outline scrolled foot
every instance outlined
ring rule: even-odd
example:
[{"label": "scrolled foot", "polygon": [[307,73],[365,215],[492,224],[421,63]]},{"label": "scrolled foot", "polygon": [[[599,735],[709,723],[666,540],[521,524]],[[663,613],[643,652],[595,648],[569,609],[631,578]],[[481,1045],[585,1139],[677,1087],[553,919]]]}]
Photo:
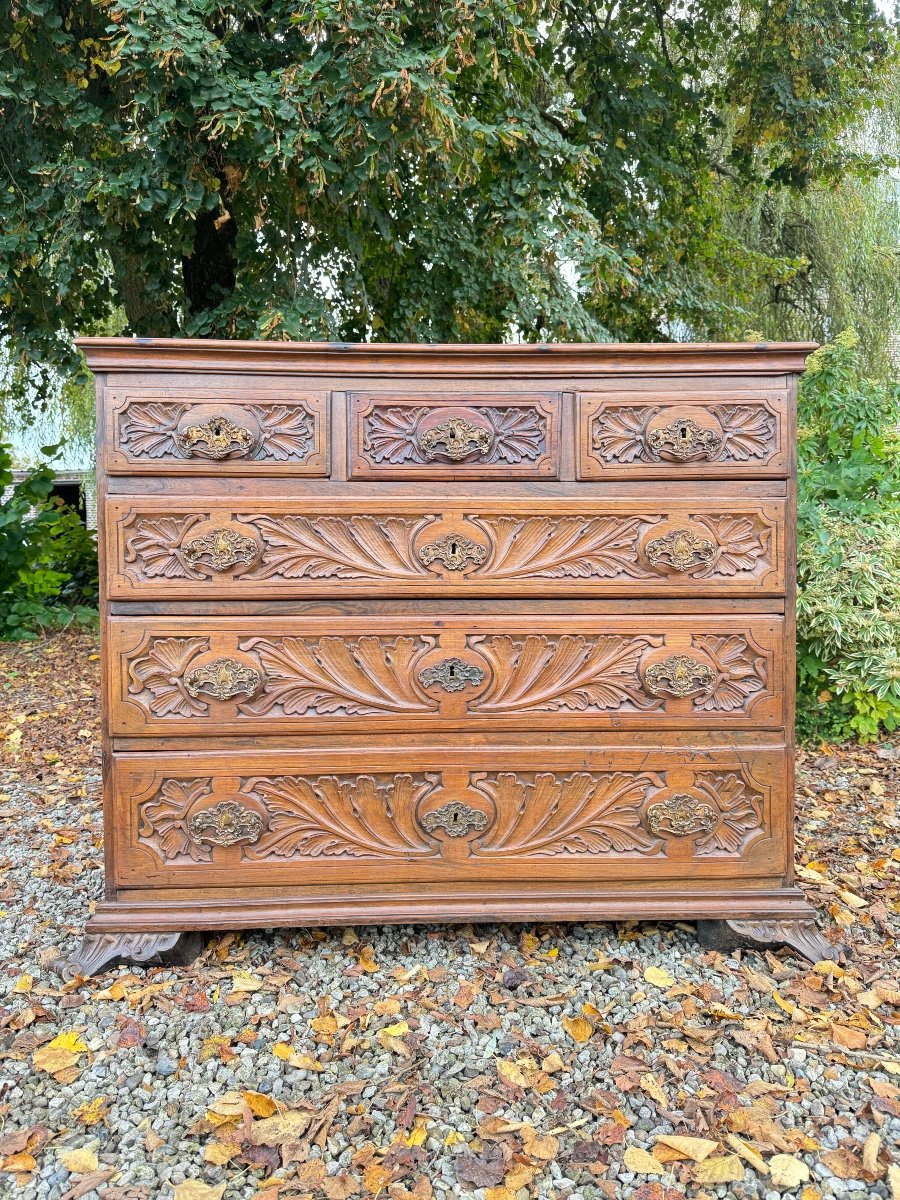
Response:
[{"label": "scrolled foot", "polygon": [[175,965],[186,965],[196,957],[202,946],[201,934],[195,932],[137,933],[116,932],[86,935],[72,958],[62,961],[58,969],[63,978],[69,981],[78,977],[88,977],[120,961],[143,963],[153,961]]},{"label": "scrolled foot", "polygon": [[748,947],[761,949],[781,945],[787,945],[812,962],[824,960],[837,960],[845,956],[844,947],[830,943],[818,928],[814,920],[809,919],[770,920],[710,920],[698,922],[698,934],[700,942],[705,947],[724,951],[740,947]]}]

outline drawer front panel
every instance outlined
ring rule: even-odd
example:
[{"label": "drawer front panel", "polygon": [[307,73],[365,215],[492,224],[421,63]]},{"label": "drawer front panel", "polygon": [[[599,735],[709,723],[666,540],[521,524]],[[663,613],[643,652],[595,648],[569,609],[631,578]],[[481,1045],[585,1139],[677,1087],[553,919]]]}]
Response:
[{"label": "drawer front panel", "polygon": [[307,500],[225,501],[220,499],[118,498],[107,501],[108,593],[111,599],[215,599],[376,596],[637,596],[773,596],[783,594],[785,583],[785,501],[725,499],[712,494],[691,500],[548,500],[418,499],[316,504]]},{"label": "drawer front panel", "polygon": [[199,381],[186,390],[119,389],[110,391],[106,408],[106,469],[110,474],[320,476],[329,474],[327,434],[327,392],[301,392],[274,381],[266,388],[255,385],[233,390],[206,387]]},{"label": "drawer front panel", "polygon": [[582,393],[578,395],[578,474],[581,479],[724,478],[785,477],[789,474],[789,405],[784,392],[723,393],[691,395],[616,393]]},{"label": "drawer front panel", "polygon": [[375,882],[633,878],[637,869],[646,880],[772,876],[786,869],[786,758],[782,747],[705,750],[578,750],[485,748],[464,749],[301,751],[280,753],[130,755],[114,758],[111,783],[116,885],[124,887],[235,887],[258,885]]},{"label": "drawer front panel", "polygon": [[536,616],[525,613],[512,617],[288,617],[112,618],[109,648],[113,659],[111,710],[113,735],[211,735],[385,731],[405,729],[645,729],[776,728],[784,722],[783,619],[778,617]]},{"label": "drawer front panel", "polygon": [[453,479],[559,478],[559,453],[560,393],[413,395],[398,393],[352,393],[348,396],[350,437],[349,474],[351,479]]}]

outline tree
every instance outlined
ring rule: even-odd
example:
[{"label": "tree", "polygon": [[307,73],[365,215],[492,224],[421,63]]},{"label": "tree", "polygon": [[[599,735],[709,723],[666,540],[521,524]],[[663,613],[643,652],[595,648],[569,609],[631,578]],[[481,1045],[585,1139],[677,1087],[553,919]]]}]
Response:
[{"label": "tree", "polygon": [[750,0],[739,10],[725,0],[536,3],[532,0],[349,0],[218,2],[214,0],[10,0],[0,18],[0,270],[7,282],[0,297],[0,329],[19,362],[70,363],[69,336],[124,310],[127,333],[393,340],[444,340],[665,338],[677,327],[730,335],[747,326],[745,306],[721,286],[730,277],[755,284],[796,271],[797,263],[743,243],[724,219],[722,188],[800,192],[860,161],[841,147],[839,134],[860,117],[892,59],[895,34],[870,0]]}]

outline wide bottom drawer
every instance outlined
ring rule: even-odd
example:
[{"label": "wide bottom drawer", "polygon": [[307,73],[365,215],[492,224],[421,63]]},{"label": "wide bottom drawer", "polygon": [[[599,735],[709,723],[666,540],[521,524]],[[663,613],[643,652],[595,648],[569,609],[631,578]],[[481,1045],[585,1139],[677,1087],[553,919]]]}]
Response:
[{"label": "wide bottom drawer", "polygon": [[474,745],[470,747],[253,750],[212,753],[123,754],[114,757],[109,778],[108,825],[112,843],[112,878],[116,888],[229,888],[319,884],[638,879],[654,884],[662,880],[772,878],[786,874],[789,839],[789,764],[784,746],[644,749]]}]

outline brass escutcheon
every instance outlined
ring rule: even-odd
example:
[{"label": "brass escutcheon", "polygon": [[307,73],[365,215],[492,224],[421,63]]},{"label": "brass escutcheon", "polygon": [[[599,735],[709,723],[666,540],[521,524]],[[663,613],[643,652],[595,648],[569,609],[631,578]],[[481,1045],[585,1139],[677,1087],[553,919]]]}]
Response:
[{"label": "brass escutcheon", "polygon": [[221,658],[188,672],[184,677],[186,690],[194,698],[212,697],[223,701],[241,694],[251,696],[259,689],[263,681],[262,675],[256,670],[233,659]]},{"label": "brass escutcheon", "polygon": [[421,823],[428,833],[434,833],[438,828],[455,838],[467,836],[470,831],[482,832],[489,822],[486,814],[458,801],[454,801],[425,815]]},{"label": "brass escutcheon", "polygon": [[711,429],[704,428],[689,417],[677,417],[668,425],[651,429],[646,437],[648,447],[655,455],[668,455],[680,462],[697,457],[713,458],[721,449],[724,440],[721,434]]},{"label": "brass escutcheon", "polygon": [[419,674],[419,680],[426,688],[438,683],[446,692],[458,692],[464,690],[467,684],[476,686],[484,681],[485,671],[473,664],[468,664],[456,656],[444,660],[440,663],[422,670]]},{"label": "brass escutcheon", "polygon": [[674,795],[665,800],[650,805],[647,811],[647,818],[651,831],[658,836],[669,835],[680,837],[709,833],[715,828],[718,818],[713,808],[690,794],[683,793]]},{"label": "brass escutcheon", "polygon": [[719,547],[713,540],[699,537],[690,530],[679,528],[649,542],[646,549],[647,558],[653,567],[669,566],[680,572],[685,572],[695,567],[712,563]]},{"label": "brass escutcheon", "polygon": [[432,459],[441,452],[454,461],[460,461],[476,450],[481,454],[489,453],[494,443],[494,433],[489,429],[474,425],[461,416],[453,416],[422,434],[417,439],[420,450],[428,459]]},{"label": "brass escutcheon", "polygon": [[687,655],[675,655],[660,662],[652,663],[644,673],[644,688],[652,695],[667,695],[679,698],[684,698],[696,694],[710,695],[716,683],[716,672],[709,666]]},{"label": "brass escutcheon", "polygon": [[487,551],[484,547],[461,535],[455,534],[448,534],[432,543],[422,546],[418,553],[421,562],[427,566],[438,560],[449,570],[462,570],[470,561],[477,565],[483,564],[487,557]]},{"label": "brass escutcheon", "polygon": [[239,456],[247,455],[252,449],[254,444],[254,436],[251,430],[236,425],[223,415],[214,415],[201,424],[190,426],[175,434],[174,439],[179,448],[188,456],[199,455],[220,461],[236,451]]},{"label": "brass escutcheon", "polygon": [[206,565],[217,571],[222,571],[241,563],[252,564],[260,555],[259,547],[253,539],[228,528],[221,528],[187,541],[181,545],[181,554],[191,566]]},{"label": "brass escutcheon", "polygon": [[242,841],[256,842],[262,834],[263,822],[257,813],[234,801],[228,800],[194,814],[189,821],[189,831],[195,842],[230,847]]}]

